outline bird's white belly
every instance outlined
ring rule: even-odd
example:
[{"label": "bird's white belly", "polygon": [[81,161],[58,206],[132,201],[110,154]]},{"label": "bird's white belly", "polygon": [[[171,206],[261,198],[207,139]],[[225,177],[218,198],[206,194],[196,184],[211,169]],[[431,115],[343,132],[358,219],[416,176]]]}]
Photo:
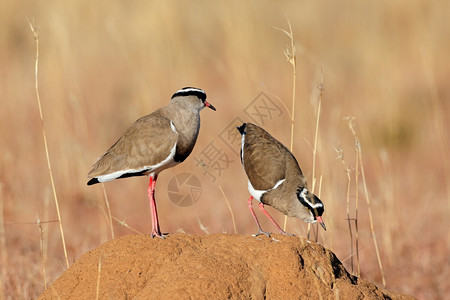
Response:
[{"label": "bird's white belly", "polygon": [[266,190],[255,190],[250,181],[248,181],[248,188],[249,192],[253,198],[257,199],[260,203],[262,201],[260,200],[262,196],[263,195],[268,192],[277,188],[285,181],[285,179],[281,179],[283,180],[280,180],[275,184],[273,188]]}]

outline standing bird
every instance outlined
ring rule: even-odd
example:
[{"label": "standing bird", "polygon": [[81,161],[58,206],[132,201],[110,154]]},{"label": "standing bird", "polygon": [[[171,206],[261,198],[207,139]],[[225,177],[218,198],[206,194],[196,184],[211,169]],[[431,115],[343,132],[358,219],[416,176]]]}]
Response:
[{"label": "standing bird", "polygon": [[248,179],[248,189],[251,195],[248,201],[248,206],[257,225],[259,231],[256,236],[262,234],[269,236],[269,233],[263,231],[252,207],[252,201],[254,198],[259,201],[259,208],[272,222],[277,227],[281,234],[288,235],[275,221],[264,208],[265,204],[271,206],[290,217],[296,217],[306,222],[311,223],[319,222],[325,231],[326,229],[325,225],[321,217],[324,211],[324,206],[320,199],[315,195],[310,193],[307,188],[307,182],[293,154],[282,144],[263,129],[251,123],[245,123],[238,128],[241,135],[241,160]]},{"label": "standing bird", "polygon": [[190,87],[186,87],[174,93],[167,106],[161,108],[150,114],[140,118],[132,124],[118,140],[101,156],[97,159],[87,177],[92,178],[86,183],[90,185],[120,178],[149,175],[150,179],[148,189],[148,195],[152,219],[152,237],[156,236],[164,238],[160,230],[155,200],[154,191],[158,174],[165,169],[172,167],[184,161],[192,151],[198,136],[200,125],[200,117],[199,113],[205,106],[215,111],[215,107],[206,101],[206,93],[201,89]]}]

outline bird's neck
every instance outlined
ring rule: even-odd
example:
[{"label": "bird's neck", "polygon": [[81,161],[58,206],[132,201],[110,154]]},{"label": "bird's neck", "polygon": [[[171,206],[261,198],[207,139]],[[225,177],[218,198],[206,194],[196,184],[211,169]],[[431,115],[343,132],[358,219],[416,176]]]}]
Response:
[{"label": "bird's neck", "polygon": [[166,109],[168,116],[173,123],[178,133],[177,152],[176,156],[179,156],[181,161],[185,159],[191,152],[195,144],[199,131],[200,124],[200,120],[199,111],[195,109],[184,108],[179,106],[177,107],[172,106],[169,104]]},{"label": "bird's neck", "polygon": [[195,109],[182,108],[178,107],[175,110],[168,106],[167,109],[169,116],[176,128],[178,132],[185,136],[188,139],[196,138],[198,134],[200,124],[200,120],[199,111]]}]

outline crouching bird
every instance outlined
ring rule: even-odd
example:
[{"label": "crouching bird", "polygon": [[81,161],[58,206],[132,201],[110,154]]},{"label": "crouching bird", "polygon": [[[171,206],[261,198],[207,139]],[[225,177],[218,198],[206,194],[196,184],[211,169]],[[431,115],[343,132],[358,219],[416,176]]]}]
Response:
[{"label": "crouching bird", "polygon": [[167,106],[160,108],[154,112],[138,119],[124,133],[104,154],[97,159],[88,175],[91,179],[86,183],[89,185],[121,178],[146,175],[150,176],[148,191],[152,221],[152,237],[156,236],[164,238],[160,230],[154,192],[158,174],[165,169],[172,167],[184,161],[192,151],[198,137],[200,125],[200,117],[199,112],[205,107],[216,110],[213,105],[206,101],[206,93],[201,89],[190,87],[186,87],[174,93]]},{"label": "crouching bird", "polygon": [[268,205],[276,209],[289,217],[296,217],[306,222],[311,223],[319,222],[325,231],[326,227],[322,219],[322,215],[324,211],[324,205],[318,197],[308,191],[306,179],[304,177],[297,161],[291,152],[281,143],[263,129],[251,123],[245,123],[237,128],[241,135],[241,161],[248,179],[248,189],[251,195],[248,201],[248,207],[258,227],[259,232],[256,235],[264,234],[269,236],[268,232],[263,231],[252,207],[252,199],[259,201],[259,208],[271,221],[278,229],[281,234],[288,235],[275,221],[264,208],[264,205]]}]

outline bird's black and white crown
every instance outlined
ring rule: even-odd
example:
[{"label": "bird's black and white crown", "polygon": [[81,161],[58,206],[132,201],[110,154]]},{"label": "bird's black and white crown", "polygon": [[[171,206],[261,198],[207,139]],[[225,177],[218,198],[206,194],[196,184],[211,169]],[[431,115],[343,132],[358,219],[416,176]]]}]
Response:
[{"label": "bird's black and white crown", "polygon": [[205,101],[207,97],[205,92],[201,89],[193,87],[185,87],[175,93],[173,95],[171,98],[172,99],[176,97],[185,96],[195,96],[202,100],[203,101]]}]

